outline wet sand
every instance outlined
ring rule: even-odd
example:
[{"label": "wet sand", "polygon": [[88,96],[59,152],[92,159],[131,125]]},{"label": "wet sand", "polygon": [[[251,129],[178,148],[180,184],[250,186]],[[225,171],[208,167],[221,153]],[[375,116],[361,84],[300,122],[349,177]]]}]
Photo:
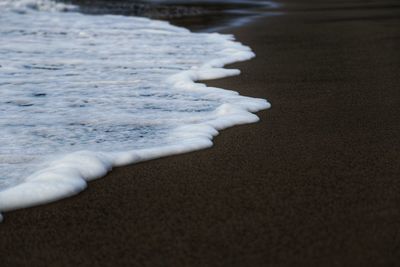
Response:
[{"label": "wet sand", "polygon": [[287,1],[286,14],[264,19],[232,31],[242,43],[252,46],[258,57],[250,61],[233,65],[243,71],[241,76],[209,82],[210,85],[237,90],[242,94],[267,98],[272,104],[272,109],[260,113],[260,123],[235,127],[224,131],[217,137],[213,148],[197,152],[155,160],[117,169],[103,179],[90,183],[88,189],[76,197],[39,207],[6,213],[4,222],[0,226],[0,252],[1,266],[395,266],[400,264],[400,143],[399,139],[400,89],[400,5],[393,1],[330,1],[328,5],[317,1]]},{"label": "wet sand", "polygon": [[57,0],[57,1],[69,3],[79,6],[80,12],[93,15],[102,14],[110,14],[132,16],[148,17],[154,19],[165,20],[175,25],[186,27],[193,31],[202,31],[211,32],[243,25],[248,21],[256,17],[275,13],[277,6],[276,1],[266,0],[175,0],[116,0],[112,1],[106,0]]}]

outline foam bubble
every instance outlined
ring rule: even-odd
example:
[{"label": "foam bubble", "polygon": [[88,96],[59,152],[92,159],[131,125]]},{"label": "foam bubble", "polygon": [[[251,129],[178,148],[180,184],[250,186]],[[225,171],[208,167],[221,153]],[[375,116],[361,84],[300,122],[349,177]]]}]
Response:
[{"label": "foam bubble", "polygon": [[[239,74],[240,70],[224,69],[223,65],[252,58],[254,54],[249,48],[235,41],[233,36],[214,33],[192,33],[186,29],[172,26],[168,23],[142,18],[115,16],[93,16],[70,12],[58,12],[54,2],[46,1],[34,1],[40,6],[46,6],[50,8],[34,8],[25,1],[4,1],[0,3],[2,11],[0,18],[0,112],[5,115],[0,118],[0,212],[7,211],[46,203],[74,195],[85,189],[88,181],[102,177],[114,167],[210,147],[219,130],[239,124],[256,122],[259,118],[253,113],[271,106],[266,100],[240,96],[237,92],[207,86],[194,81],[220,78]],[[15,3],[26,12],[15,12]]]}]

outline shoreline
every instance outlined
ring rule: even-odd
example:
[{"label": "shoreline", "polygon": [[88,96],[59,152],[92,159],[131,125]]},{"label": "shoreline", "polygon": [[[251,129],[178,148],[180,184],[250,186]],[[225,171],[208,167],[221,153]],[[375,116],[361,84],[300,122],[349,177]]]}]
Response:
[{"label": "shoreline", "polygon": [[72,198],[42,206],[6,213],[6,219],[0,226],[0,252],[4,266],[76,265],[219,266],[281,266],[394,265],[399,263],[397,233],[399,216],[398,203],[399,193],[398,146],[399,82],[400,58],[395,46],[399,24],[399,9],[381,8],[365,8],[358,2],[342,11],[340,2],[324,10],[314,10],[306,4],[296,4],[295,10],[283,16],[265,18],[231,31],[240,42],[251,47],[257,56],[252,61],[231,65],[242,70],[242,75],[206,83],[211,86],[237,90],[242,94],[268,99],[274,105],[271,109],[257,113],[262,122],[226,129],[214,141],[214,147],[201,151],[164,158],[115,169],[105,178],[92,182],[85,192]]},{"label": "shoreline", "polygon": [[[42,205],[75,196],[86,189],[90,181],[104,177],[113,168],[164,157],[200,150],[211,147],[213,138],[221,130],[237,125],[251,123],[258,121],[258,117],[252,113],[269,108],[270,104],[265,99],[249,98],[238,95],[234,92],[220,88],[210,88],[201,83],[197,83],[198,77],[205,79],[217,79],[239,74],[239,70],[229,70],[222,68],[228,63],[246,61],[254,57],[249,48],[231,40],[230,36],[214,35],[206,35],[206,37],[219,42],[223,50],[217,52],[214,58],[199,64],[199,68],[186,69],[166,77],[166,82],[171,92],[183,92],[188,88],[193,91],[201,93],[211,93],[219,99],[221,104],[209,119],[183,124],[175,129],[175,135],[180,136],[180,140],[158,146],[136,149],[107,152],[99,151],[88,151],[84,150],[68,153],[59,158],[55,158],[51,162],[45,163],[46,167],[30,175],[20,183],[0,191],[0,212],[5,212]],[[159,23],[175,30],[176,27],[160,21]],[[4,219],[0,213],[0,222]]]}]

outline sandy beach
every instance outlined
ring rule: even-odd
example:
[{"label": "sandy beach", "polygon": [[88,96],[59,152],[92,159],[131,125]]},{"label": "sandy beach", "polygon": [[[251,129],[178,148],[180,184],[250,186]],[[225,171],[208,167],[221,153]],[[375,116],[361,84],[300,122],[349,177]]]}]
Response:
[{"label": "sandy beach", "polygon": [[244,95],[265,98],[273,105],[271,109],[258,113],[261,119],[259,123],[235,127],[221,132],[211,149],[151,161],[116,169],[104,178],[90,183],[87,190],[75,197],[42,206],[5,213],[5,220],[0,225],[0,266],[270,266],[395,266],[400,264],[400,152],[399,125],[400,104],[400,4],[395,1],[332,1],[328,2],[284,0],[280,15],[263,18],[239,28],[227,29],[241,42],[250,46],[257,55],[256,59],[230,66],[242,70],[241,76],[206,82],[210,85],[235,90]]}]

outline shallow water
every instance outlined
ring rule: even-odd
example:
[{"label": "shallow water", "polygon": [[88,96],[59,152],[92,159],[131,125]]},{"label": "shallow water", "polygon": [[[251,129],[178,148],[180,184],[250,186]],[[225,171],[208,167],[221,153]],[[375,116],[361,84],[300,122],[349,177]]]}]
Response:
[{"label": "shallow water", "polygon": [[104,175],[112,166],[126,164],[157,157],[208,147],[213,136],[221,129],[237,124],[257,121],[257,117],[250,113],[270,106],[265,100],[243,97],[234,92],[194,84],[193,80],[216,78],[239,74],[238,70],[228,70],[220,68],[225,64],[251,58],[253,54],[250,49],[233,41],[233,36],[207,33],[192,33],[164,22],[134,17],[84,15],[73,11],[74,7],[61,5],[48,1],[10,1],[0,0],[0,148],[0,211],[44,203],[77,193],[86,187],[86,181]]},{"label": "shallow water", "polygon": [[129,16],[141,16],[156,19],[167,20],[175,25],[186,27],[194,31],[209,32],[221,31],[227,27],[234,27],[242,25],[260,16],[270,15],[274,15],[278,12],[279,4],[273,1],[267,0],[117,0],[113,1],[105,0],[58,0],[59,2],[72,3],[80,7],[80,12],[88,14],[115,14]]}]

